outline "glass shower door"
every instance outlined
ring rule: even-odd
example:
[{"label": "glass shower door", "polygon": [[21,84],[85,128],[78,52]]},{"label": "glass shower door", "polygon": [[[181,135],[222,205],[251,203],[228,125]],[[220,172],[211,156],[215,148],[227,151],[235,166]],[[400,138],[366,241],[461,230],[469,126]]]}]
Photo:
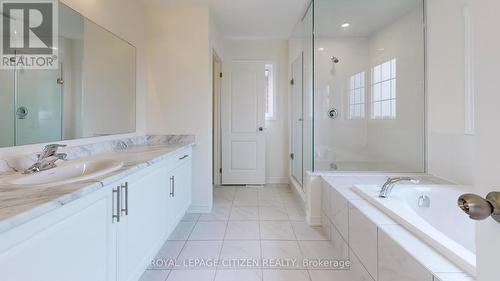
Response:
[{"label": "glass shower door", "polygon": [[292,176],[301,184],[303,184],[303,108],[303,54],[299,55],[292,65]]},{"label": "glass shower door", "polygon": [[5,147],[14,146],[14,114],[13,110],[14,106],[14,71],[10,70],[6,70],[2,69],[0,72],[0,131],[1,129],[0,138],[0,147]]},{"label": "glass shower door", "polygon": [[57,82],[61,75],[61,70],[30,70],[20,69],[16,71],[16,83],[17,87],[15,121],[15,145],[24,145],[37,143],[58,141],[62,140],[62,85]]}]

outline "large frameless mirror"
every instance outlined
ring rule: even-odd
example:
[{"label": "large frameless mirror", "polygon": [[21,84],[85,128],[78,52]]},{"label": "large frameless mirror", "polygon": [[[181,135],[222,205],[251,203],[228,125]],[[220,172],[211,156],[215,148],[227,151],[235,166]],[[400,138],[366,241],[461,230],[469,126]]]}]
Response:
[{"label": "large frameless mirror", "polygon": [[0,147],[5,147],[100,136],[135,132],[136,110],[136,66],[136,51],[135,47],[61,3],[58,7],[59,35],[58,41],[59,67],[55,69],[25,69],[21,67],[0,70]]}]

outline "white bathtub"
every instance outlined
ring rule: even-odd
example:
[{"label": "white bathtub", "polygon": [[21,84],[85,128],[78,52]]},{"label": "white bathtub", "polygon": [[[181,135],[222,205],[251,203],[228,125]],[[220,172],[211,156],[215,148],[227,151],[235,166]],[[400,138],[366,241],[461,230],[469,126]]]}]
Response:
[{"label": "white bathtub", "polygon": [[[475,223],[457,207],[457,198],[466,191],[455,186],[447,185],[408,185],[400,184],[395,186],[392,192],[388,198],[378,198],[381,187],[372,185],[359,185],[354,187],[354,191],[387,214],[422,240],[427,243],[471,275],[475,276],[476,266]],[[424,197],[429,199],[430,205],[426,207]]]}]

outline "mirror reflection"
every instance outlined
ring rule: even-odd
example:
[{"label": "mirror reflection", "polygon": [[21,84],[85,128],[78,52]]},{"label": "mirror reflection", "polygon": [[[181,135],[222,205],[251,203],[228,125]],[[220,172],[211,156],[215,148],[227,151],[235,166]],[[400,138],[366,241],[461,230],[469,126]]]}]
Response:
[{"label": "mirror reflection", "polygon": [[135,110],[135,68],[136,52],[135,47],[61,3],[59,9],[59,68],[54,70],[38,70],[18,68],[14,70],[0,70],[0,139],[0,147],[22,145],[135,132]]}]

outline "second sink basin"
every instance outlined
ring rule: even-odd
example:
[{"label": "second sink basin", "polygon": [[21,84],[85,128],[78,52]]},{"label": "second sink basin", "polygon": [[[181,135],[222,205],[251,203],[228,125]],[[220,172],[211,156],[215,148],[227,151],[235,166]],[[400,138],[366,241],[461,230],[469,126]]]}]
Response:
[{"label": "second sink basin", "polygon": [[55,168],[30,175],[18,175],[13,179],[3,182],[5,183],[14,185],[33,186],[57,186],[91,179],[111,173],[123,167],[123,162],[120,162],[112,160],[91,160],[87,161],[66,162]]}]

